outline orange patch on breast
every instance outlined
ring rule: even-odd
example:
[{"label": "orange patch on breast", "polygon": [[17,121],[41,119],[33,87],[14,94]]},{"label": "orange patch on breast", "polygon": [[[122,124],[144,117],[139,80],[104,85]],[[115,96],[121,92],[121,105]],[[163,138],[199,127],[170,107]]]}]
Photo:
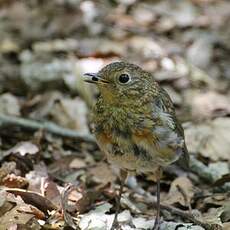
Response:
[{"label": "orange patch on breast", "polygon": [[138,141],[143,141],[149,143],[151,145],[157,142],[157,137],[148,129],[142,129],[140,130],[136,130],[133,134],[132,136],[134,140],[136,140],[138,144]]},{"label": "orange patch on breast", "polygon": [[113,143],[112,142],[112,136],[113,135],[109,134],[103,132],[99,134],[97,132],[96,136],[98,141],[101,145],[105,145]]}]

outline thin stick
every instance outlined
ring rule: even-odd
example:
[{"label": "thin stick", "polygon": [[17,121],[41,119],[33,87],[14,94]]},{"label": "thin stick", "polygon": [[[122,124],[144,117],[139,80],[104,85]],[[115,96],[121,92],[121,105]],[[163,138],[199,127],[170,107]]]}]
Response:
[{"label": "thin stick", "polygon": [[0,127],[7,126],[19,126],[26,129],[33,130],[37,130],[41,129],[53,134],[63,137],[78,139],[89,142],[95,142],[95,140],[93,136],[89,134],[82,134],[76,131],[59,126],[54,123],[45,121],[42,122],[29,119],[7,115],[5,115],[0,113]]},{"label": "thin stick", "polygon": [[189,210],[189,214],[193,215],[192,214],[192,210],[191,205],[186,194],[186,193],[183,188],[179,185],[176,186],[178,190],[182,195],[184,199],[186,205],[188,206]]},{"label": "thin stick", "polygon": [[[194,223],[203,227],[207,230],[221,229],[222,228],[217,228],[216,224],[215,226],[211,224],[205,223],[197,219],[192,215],[188,213],[185,211],[179,209],[172,206],[165,205],[161,204],[160,206],[161,210],[166,210],[175,215],[177,215],[186,219],[193,222]],[[157,206],[157,202],[155,201],[154,200],[153,204],[156,208]]]}]

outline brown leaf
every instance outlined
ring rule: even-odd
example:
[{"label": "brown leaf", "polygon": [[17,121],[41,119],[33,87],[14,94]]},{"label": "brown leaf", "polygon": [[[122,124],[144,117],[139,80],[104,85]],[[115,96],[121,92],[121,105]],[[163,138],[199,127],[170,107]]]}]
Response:
[{"label": "brown leaf", "polygon": [[25,204],[21,198],[17,197],[12,194],[5,192],[7,191],[2,191],[1,193],[1,197],[4,197],[4,203],[0,208],[0,229],[18,229],[19,225],[22,229],[29,229],[29,226],[33,226],[32,230],[33,229],[39,229],[38,224],[34,217],[45,218],[44,213],[43,213],[30,205]]},{"label": "brown leaf", "polygon": [[51,201],[44,197],[40,194],[35,192],[27,191],[22,189],[6,188],[5,191],[21,196],[25,203],[30,204],[36,207],[40,210],[44,212],[44,213],[48,213],[48,211],[55,210],[56,210],[59,208],[51,202]]},{"label": "brown leaf", "polygon": [[63,191],[62,196],[62,208],[64,216],[65,221],[67,225],[75,229],[77,229],[77,226],[74,220],[73,216],[71,216],[71,215],[68,211],[68,200],[69,194],[73,191],[77,189],[76,186],[70,185]]},{"label": "brown leaf", "polygon": [[27,179],[23,177],[19,176],[17,176],[14,174],[9,174],[3,179],[2,184],[5,186],[11,188],[23,188],[27,187],[29,183]]},{"label": "brown leaf", "polygon": [[[13,201],[8,199],[6,191],[2,190],[0,190],[0,217],[3,216],[3,215],[14,207],[16,203],[17,202],[13,200]],[[10,194],[10,195],[14,196],[11,194]]]},{"label": "brown leaf", "polygon": [[[186,177],[182,176],[174,180],[171,184],[171,186],[168,194],[165,201],[167,204],[172,204],[179,203],[183,206],[188,206],[191,202],[192,197],[193,199],[194,193],[194,187],[191,181]],[[182,193],[180,190],[181,188],[183,191]]]},{"label": "brown leaf", "polygon": [[15,207],[9,211],[4,215],[0,218],[1,225],[2,229],[6,229],[13,224],[19,225],[18,224],[22,225],[26,225],[34,216],[33,214],[29,213],[22,212],[18,212],[18,208],[17,206]]},{"label": "brown leaf", "polygon": [[227,223],[223,223],[223,230],[229,230],[230,228],[230,222],[225,222]]},{"label": "brown leaf", "polygon": [[58,207],[60,208],[61,206],[61,195],[56,183],[55,183],[47,178],[46,177],[43,181],[43,183],[41,185],[41,192],[43,196],[44,196],[54,204]]},{"label": "brown leaf", "polygon": [[[77,200],[76,200],[75,204],[79,213],[83,213],[88,210],[99,196],[101,195],[102,191],[104,191],[104,187],[103,186],[99,186],[95,188],[90,190],[86,191],[83,190],[81,194],[79,199]],[[79,198],[79,195],[78,196]]]},{"label": "brown leaf", "polygon": [[16,163],[14,162],[5,162],[1,165],[3,166],[0,168],[0,184],[2,184],[3,179],[9,174],[15,171],[16,167]]},{"label": "brown leaf", "polygon": [[22,212],[30,214],[32,214],[38,219],[45,219],[45,214],[41,211],[35,207],[31,205],[24,205],[26,206],[21,206],[18,208],[18,212]]},{"label": "brown leaf", "polygon": [[100,163],[99,163],[94,167],[89,169],[89,174],[94,178],[92,178],[95,182],[105,184],[110,183],[116,180],[116,176],[112,173],[112,171],[106,163],[102,162]]},{"label": "brown leaf", "polygon": [[222,206],[229,202],[230,198],[230,194],[226,193],[217,193],[215,194],[210,195],[212,196],[207,197],[202,200],[203,204],[205,204],[209,206]]},{"label": "brown leaf", "polygon": [[86,162],[83,160],[79,158],[76,158],[74,159],[70,162],[69,167],[72,168],[78,169],[86,166]]}]

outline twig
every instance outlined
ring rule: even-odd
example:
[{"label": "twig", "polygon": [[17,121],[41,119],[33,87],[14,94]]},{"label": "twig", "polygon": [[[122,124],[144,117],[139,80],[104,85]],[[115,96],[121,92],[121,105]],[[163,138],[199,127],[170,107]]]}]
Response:
[{"label": "twig", "polygon": [[[203,227],[207,230],[211,230],[213,229],[211,225],[206,223],[204,223],[199,220],[198,220],[192,215],[184,211],[179,209],[172,206],[169,206],[161,204],[161,206],[160,206],[162,210],[166,210],[175,215],[177,215],[186,219],[193,222],[194,223]],[[156,205],[154,201],[154,206]]]},{"label": "twig", "polygon": [[[185,219],[190,221],[197,225],[198,225],[202,227],[207,230],[218,230],[223,228],[219,225],[206,223],[198,219],[191,214],[190,214],[187,212],[174,207],[170,205],[166,205],[162,204],[160,206],[161,210],[166,210],[172,214],[177,215],[184,218]],[[156,209],[157,206],[157,202],[151,198],[153,197],[148,195],[147,194],[147,198],[148,202],[151,202]]]},{"label": "twig", "polygon": [[180,192],[184,199],[186,205],[188,206],[189,210],[189,214],[192,214],[192,209],[191,204],[184,189],[178,184],[179,185],[176,185],[177,188],[179,192]]},{"label": "twig", "polygon": [[25,118],[18,117],[7,115],[1,114],[0,112],[0,127],[7,126],[19,126],[23,128],[33,130],[37,130],[41,129],[53,134],[64,137],[75,138],[73,139],[78,139],[90,142],[95,142],[95,140],[93,136],[89,134],[82,134],[76,131],[59,126],[54,123],[45,121],[41,122],[42,121],[37,121]]},{"label": "twig", "polygon": [[73,229],[80,230],[79,226],[77,226],[74,219],[68,212],[68,199],[69,195],[72,191],[77,190],[77,186],[73,185],[68,185],[67,188],[65,188],[61,195],[62,210],[64,217],[65,223],[69,226],[73,228]]}]

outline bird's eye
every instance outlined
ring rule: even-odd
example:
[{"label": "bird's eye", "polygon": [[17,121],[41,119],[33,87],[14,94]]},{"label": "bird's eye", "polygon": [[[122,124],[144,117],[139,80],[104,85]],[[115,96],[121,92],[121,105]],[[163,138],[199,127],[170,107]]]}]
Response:
[{"label": "bird's eye", "polygon": [[128,74],[121,74],[119,77],[119,82],[124,84],[130,81],[131,78],[130,77]]}]

